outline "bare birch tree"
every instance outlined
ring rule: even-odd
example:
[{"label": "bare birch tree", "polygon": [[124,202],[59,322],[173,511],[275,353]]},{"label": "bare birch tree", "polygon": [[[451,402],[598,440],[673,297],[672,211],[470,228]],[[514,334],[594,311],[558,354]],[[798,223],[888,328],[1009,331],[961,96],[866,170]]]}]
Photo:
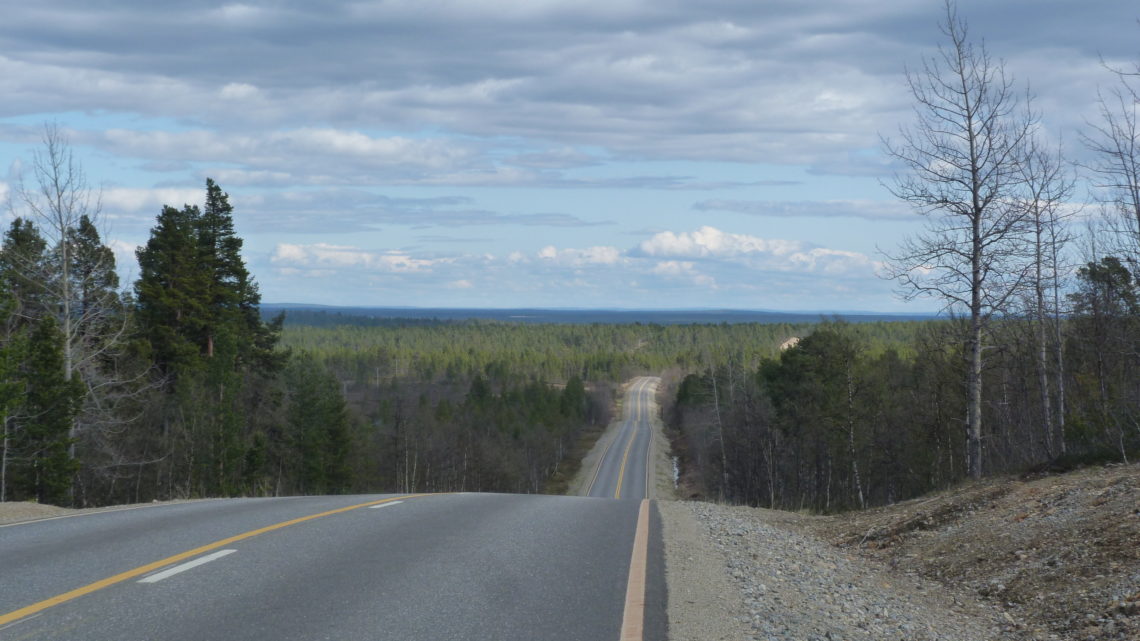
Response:
[{"label": "bare birch tree", "polygon": [[1083,141],[1096,159],[1085,167],[1092,172],[1098,200],[1107,205],[1110,215],[1107,222],[1115,242],[1109,251],[1120,253],[1129,260],[1134,271],[1140,258],[1140,124],[1137,119],[1140,108],[1140,95],[1130,82],[1129,75],[1118,72],[1119,84],[1111,89],[1098,92],[1099,120],[1088,124],[1089,132],[1082,135]]},{"label": "bare birch tree", "polygon": [[1065,249],[1071,239],[1067,224],[1073,213],[1065,210],[1074,190],[1075,180],[1064,159],[1060,148],[1048,150],[1035,138],[1028,142],[1022,165],[1022,177],[1024,189],[1023,203],[1027,216],[1032,256],[1030,279],[1025,305],[1032,322],[1035,347],[1035,366],[1040,392],[1043,443],[1046,454],[1051,458],[1065,453],[1064,428],[1065,399],[1061,301],[1065,275],[1072,268],[1065,260]]},{"label": "bare birch tree", "polygon": [[994,316],[1004,310],[1028,275],[1024,231],[1025,212],[1016,198],[1022,183],[1021,168],[1024,143],[1035,122],[1004,70],[1004,64],[991,58],[984,46],[970,43],[966,22],[958,17],[955,5],[947,1],[942,31],[950,42],[916,71],[907,70],[907,83],[915,102],[916,124],[900,130],[899,141],[884,140],[886,151],[909,170],[897,176],[889,187],[895,196],[911,204],[927,221],[926,231],[907,239],[897,253],[888,254],[888,277],[897,280],[904,298],[931,297],[941,300],[947,309],[964,313],[969,325],[965,343],[968,365],[966,378],[967,398],[966,432],[968,473],[976,479],[982,474],[982,370],[987,331]]},{"label": "bare birch tree", "polygon": [[[79,379],[85,390],[83,408],[69,430],[69,455],[74,459],[79,438],[85,427],[118,423],[120,419],[112,417],[124,380],[122,374],[103,371],[102,365],[112,360],[122,344],[129,320],[121,305],[113,252],[102,243],[97,229],[101,215],[101,193],[89,183],[83,167],[75,157],[66,135],[56,124],[45,124],[41,147],[34,151],[30,165],[31,180],[26,183],[22,175],[18,177],[9,207],[15,213],[37,222],[48,248],[46,268],[34,284],[43,307],[38,311],[55,317],[63,337],[63,372],[66,380]],[[130,377],[142,381],[142,375],[137,373]]]}]

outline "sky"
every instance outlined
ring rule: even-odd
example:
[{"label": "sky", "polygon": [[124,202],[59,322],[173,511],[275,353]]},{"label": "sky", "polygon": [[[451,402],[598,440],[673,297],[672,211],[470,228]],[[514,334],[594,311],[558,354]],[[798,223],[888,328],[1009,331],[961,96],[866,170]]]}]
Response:
[{"label": "sky", "polygon": [[[895,167],[882,146],[914,119],[905,77],[943,44],[941,0],[701,0],[399,0],[342,2],[287,0],[227,4],[201,1],[41,0],[6,5],[0,23],[0,203],[27,170],[47,123],[58,125],[102,199],[101,229],[129,283],[137,274],[133,249],[144,243],[162,205],[201,204],[208,176],[229,193],[246,260],[266,302],[364,306],[702,308],[832,311],[926,312],[940,309],[937,300],[904,301],[881,274],[885,255],[923,228],[923,219],[889,194]],[[971,32],[1035,98],[1042,134],[1081,158],[1080,132],[1095,118],[1097,90],[1115,81],[1104,65],[1131,66],[1140,60],[1140,10],[1132,0],[960,0],[958,10]],[[4,208],[5,225],[20,209]]]}]

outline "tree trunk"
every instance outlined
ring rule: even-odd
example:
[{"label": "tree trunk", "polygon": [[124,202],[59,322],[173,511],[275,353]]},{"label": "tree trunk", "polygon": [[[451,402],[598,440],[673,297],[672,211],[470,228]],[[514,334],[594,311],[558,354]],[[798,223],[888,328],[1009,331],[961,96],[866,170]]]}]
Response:
[{"label": "tree trunk", "polygon": [[1035,271],[1034,286],[1036,312],[1034,337],[1036,341],[1036,367],[1040,392],[1044,448],[1049,459],[1056,457],[1053,439],[1054,433],[1050,386],[1048,372],[1047,339],[1046,325],[1048,316],[1046,312],[1044,282],[1044,268],[1043,235],[1041,214],[1037,211],[1035,225]]},{"label": "tree trunk", "polygon": [[855,394],[853,377],[851,371],[851,366],[849,361],[847,371],[847,425],[849,452],[851,459],[853,475],[860,507],[862,509],[866,509],[866,507],[856,455],[855,440],[854,399]]},{"label": "tree trunk", "polygon": [[1052,271],[1054,276],[1053,289],[1053,298],[1054,302],[1052,319],[1054,335],[1054,344],[1056,368],[1057,401],[1056,416],[1056,440],[1060,456],[1067,452],[1064,432],[1066,415],[1065,380],[1064,357],[1060,301],[1060,284],[1058,279],[1059,267],[1055,243],[1052,255]]},{"label": "tree trunk", "polygon": [[967,470],[970,477],[976,479],[980,479],[982,475],[982,359],[982,334],[980,322],[974,321],[972,324],[970,342],[970,358],[967,382],[968,386],[967,409]]},{"label": "tree trunk", "polygon": [[717,376],[714,368],[710,364],[710,373],[713,387],[715,415],[717,422],[721,459],[721,469],[722,483],[720,495],[721,501],[726,499],[728,491],[728,478],[727,469],[728,463],[727,459],[723,425],[720,407],[718,389],[716,380]]},{"label": "tree trunk", "polygon": [[8,418],[6,415],[3,420],[3,433],[2,452],[0,452],[0,504],[6,500],[6,486],[7,468],[9,457],[9,443]]}]

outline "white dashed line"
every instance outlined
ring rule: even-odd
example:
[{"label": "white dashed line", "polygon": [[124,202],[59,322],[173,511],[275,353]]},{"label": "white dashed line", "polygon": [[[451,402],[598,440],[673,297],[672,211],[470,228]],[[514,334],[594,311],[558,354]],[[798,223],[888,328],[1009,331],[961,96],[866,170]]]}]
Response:
[{"label": "white dashed line", "polygon": [[188,570],[236,552],[236,550],[230,549],[225,549],[173,567],[163,571],[148,576],[138,581],[140,583],[154,583]]}]

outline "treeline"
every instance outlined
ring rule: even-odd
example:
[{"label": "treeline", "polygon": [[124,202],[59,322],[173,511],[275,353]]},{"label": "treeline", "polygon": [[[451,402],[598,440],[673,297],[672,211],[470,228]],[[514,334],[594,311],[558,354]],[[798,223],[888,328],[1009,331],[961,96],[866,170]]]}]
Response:
[{"label": "treeline", "polygon": [[[815,323],[746,323],[713,325],[601,324],[579,325],[556,324],[521,324],[474,320],[373,326],[346,325],[330,327],[315,327],[286,324],[281,342],[291,349],[309,352],[347,381],[374,386],[395,378],[429,382],[469,382],[477,375],[513,385],[530,380],[565,381],[576,375],[586,381],[621,383],[637,375],[654,374],[676,368],[690,372],[713,363],[733,362],[754,367],[765,357],[775,356],[784,340],[809,333]],[[931,321],[918,322],[884,322],[852,324],[851,331],[862,337],[872,352],[903,344]]]},{"label": "treeline", "polygon": [[[521,324],[476,320],[314,327],[286,323],[281,343],[312,361],[313,368],[330,372],[339,380],[352,415],[360,418],[359,438],[353,459],[362,484],[404,491],[481,490],[523,492],[543,491],[548,480],[577,466],[581,451],[573,452],[585,430],[597,430],[609,423],[615,386],[637,375],[698,370],[713,361],[755,367],[765,358],[776,355],[783,341],[809,333],[812,324],[614,325]],[[923,330],[924,323],[864,323],[850,328],[874,351],[900,345]]]},{"label": "treeline", "polygon": [[[350,451],[347,410],[335,379],[325,371],[297,371],[304,366],[278,347],[281,319],[266,324],[259,316],[260,294],[244,263],[228,197],[213,181],[207,180],[205,206],[163,207],[145,247],[138,249],[139,277],[128,289],[120,287],[113,252],[103,244],[97,229],[98,201],[56,128],[48,127],[42,154],[35,156],[35,188],[17,187],[18,214],[4,235],[0,256],[0,313],[4,331],[0,339],[0,412],[3,429],[0,445],[0,500],[32,500],[65,505],[86,505],[180,497],[304,491],[313,459],[330,463],[324,490],[348,490],[351,478],[336,471]],[[323,437],[312,439],[309,425],[320,424]]]}]

